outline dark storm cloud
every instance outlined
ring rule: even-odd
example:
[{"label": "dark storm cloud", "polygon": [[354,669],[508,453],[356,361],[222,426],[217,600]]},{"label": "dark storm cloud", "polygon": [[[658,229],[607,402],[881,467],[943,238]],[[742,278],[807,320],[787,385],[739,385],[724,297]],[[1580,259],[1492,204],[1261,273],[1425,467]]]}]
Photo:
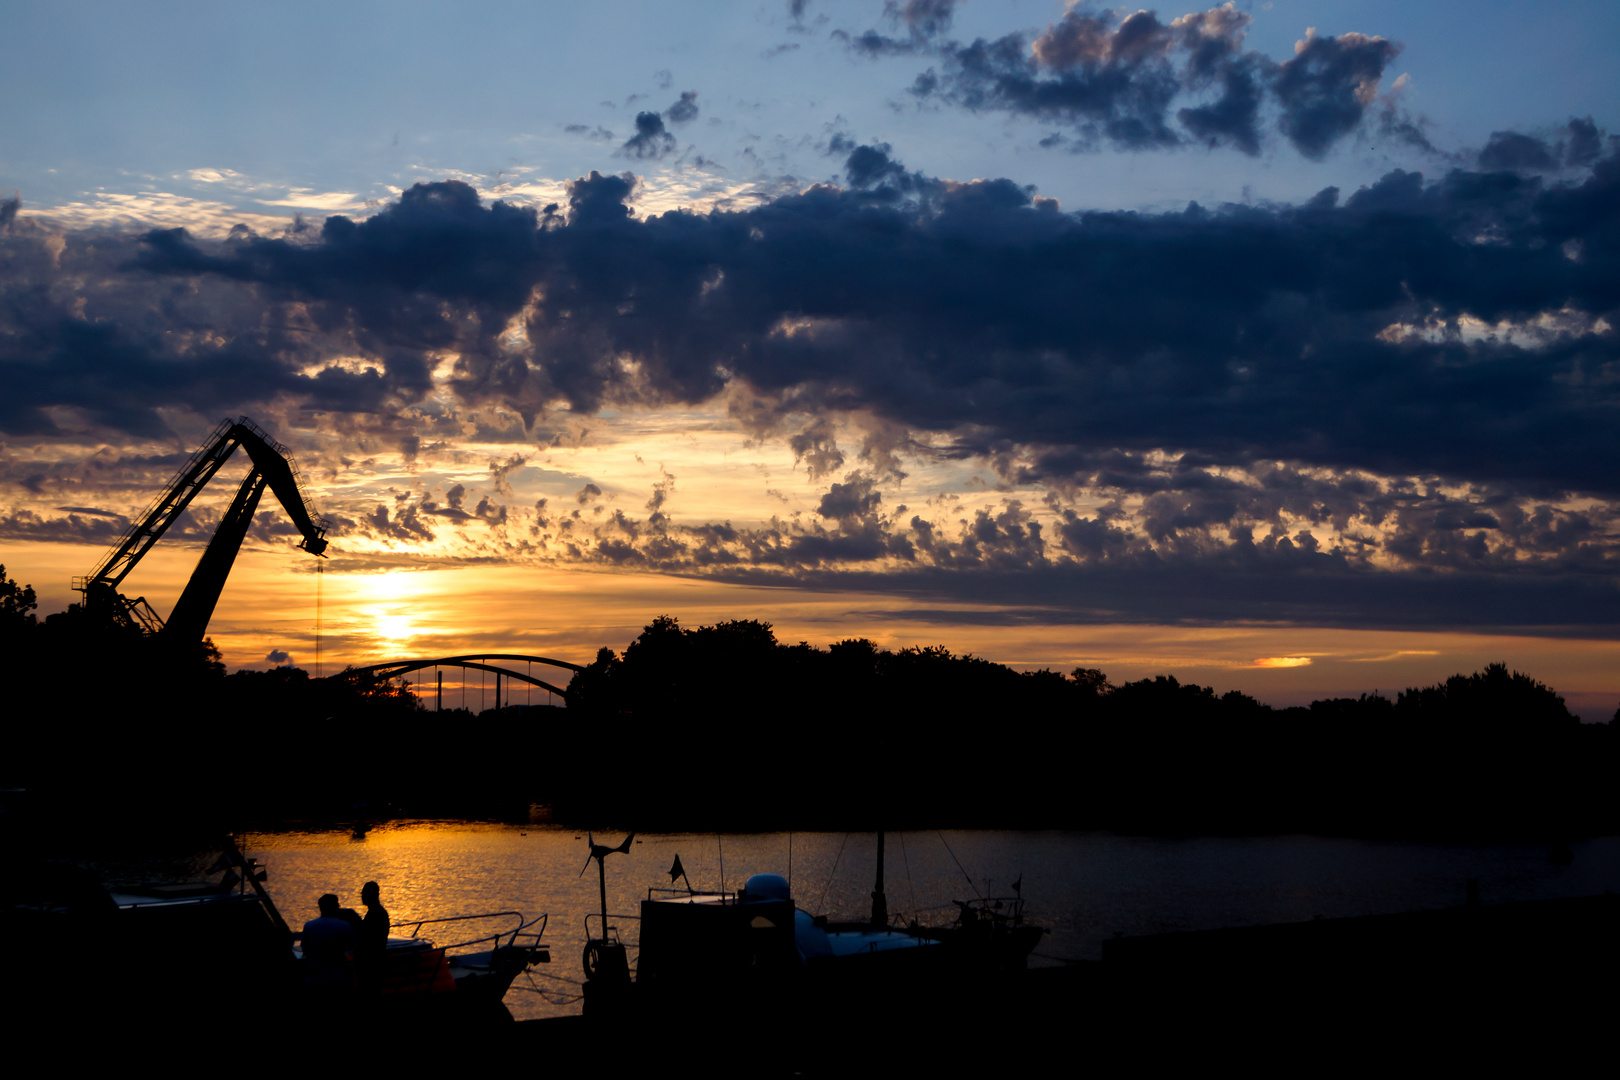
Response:
[{"label": "dark storm cloud", "polygon": [[501,504],[486,496],[481,498],[474,512],[474,516],[483,521],[491,527],[503,526],[507,523],[508,515],[506,506]]},{"label": "dark storm cloud", "polygon": [[25,508],[0,510],[0,539],[13,542],[80,543],[102,545],[110,545],[120,540],[129,523],[120,516],[108,517],[99,512],[87,513],[77,508],[63,508],[69,511],[65,517],[48,518]]},{"label": "dark storm cloud", "polygon": [[1278,67],[1273,88],[1283,110],[1280,127],[1304,156],[1320,160],[1336,141],[1356,130],[1366,109],[1375,101],[1383,71],[1399,52],[1399,47],[1381,38],[1351,33],[1336,37],[1309,36],[1300,46],[1295,56]]},{"label": "dark storm cloud", "polygon": [[949,30],[958,0],[885,0],[885,15],[902,23],[912,32],[925,39],[931,39]]},{"label": "dark storm cloud", "polygon": [[[1203,493],[1154,496],[1157,538],[1114,526],[1129,515],[1105,508],[1089,518],[1064,509],[1053,544],[1040,521],[1015,498],[937,523],[898,507],[887,517],[873,477],[856,471],[830,486],[814,520],[773,521],[758,528],[679,525],[655,510],[644,522],[617,511],[593,526],[561,530],[542,546],[565,546],[575,560],[713,577],[729,582],[835,591],[850,589],[906,597],[919,604],[990,604],[984,618],[999,622],[1087,623],[1130,622],[1212,625],[1240,620],[1320,625],[1620,638],[1620,598],[1613,587],[1613,566],[1620,541],[1611,526],[1595,546],[1593,522],[1585,515],[1541,507],[1526,515],[1497,499],[1498,511],[1440,493],[1393,488],[1383,494],[1403,525],[1426,517],[1412,550],[1389,549],[1421,573],[1390,572],[1370,566],[1365,548],[1323,542],[1309,528],[1288,532],[1274,511],[1319,499],[1315,517],[1325,522],[1356,503],[1365,480],[1272,476],[1257,485],[1209,484]],[[1232,524],[1216,543],[1211,526],[1267,513],[1260,504],[1271,503],[1271,528]]]},{"label": "dark storm cloud", "polygon": [[1405,111],[1394,97],[1386,97],[1379,106],[1376,130],[1379,138],[1405,145],[1440,158],[1448,158],[1430,140],[1426,131],[1427,121],[1422,118],[1414,118]]},{"label": "dark storm cloud", "polygon": [[[13,435],[60,435],[53,410],[68,409],[94,427],[146,438],[172,437],[161,410],[181,406],[213,418],[288,396],[318,410],[382,416],[418,399],[429,386],[434,345],[456,340],[477,316],[488,281],[471,284],[462,309],[450,317],[439,299],[412,298],[412,283],[430,277],[444,252],[364,252],[350,244],[356,275],[352,289],[333,279],[322,287],[326,300],[291,296],[289,275],[298,250],[325,237],[304,226],[272,240],[238,229],[223,243],[204,251],[181,230],[158,230],[138,237],[103,231],[53,235],[24,218],[0,240],[0,379],[8,389],[0,398],[0,431]],[[398,209],[423,225],[429,217],[453,217],[455,209],[434,201],[442,192]],[[395,283],[379,289],[376,270],[392,265]],[[334,360],[359,353],[366,359],[360,367]],[[353,314],[365,310],[358,335]],[[465,239],[445,237],[464,250]]]},{"label": "dark storm cloud", "polygon": [[835,31],[833,36],[856,53],[870,57],[892,56],[928,52],[936,39],[949,30],[958,0],[885,0],[884,15],[891,24],[906,31],[906,37],[892,37],[872,29],[854,36],[845,31]]},{"label": "dark storm cloud", "polygon": [[878,507],[881,502],[881,493],[874,491],[871,478],[853,472],[841,483],[834,483],[829,491],[822,499],[816,511],[822,517],[841,520],[869,517]]},{"label": "dark storm cloud", "polygon": [[[1310,556],[1283,563],[1277,560],[1162,560],[1125,565],[1070,564],[1036,571],[966,573],[935,567],[898,572],[806,570],[793,578],[795,587],[835,592],[863,590],[911,598],[906,609],[884,609],[880,616],[939,623],[982,621],[991,625],[1127,624],[1217,626],[1243,620],[1282,625],[1553,636],[1612,639],[1620,637],[1620,609],[1608,584],[1580,575],[1518,577],[1480,573],[1444,575],[1367,574],[1336,567],[1329,556]],[[764,585],[782,582],[782,575],[761,567],[724,567],[708,576],[739,584]],[[962,609],[960,604],[985,604],[982,610]]]},{"label": "dark storm cloud", "polygon": [[429,496],[423,498],[420,505],[420,512],[458,521],[470,520],[474,516],[462,508],[467,494],[464,485],[457,483],[445,491],[446,506],[441,506]]},{"label": "dark storm cloud", "polygon": [[699,108],[696,102],[698,96],[695,91],[683,91],[678,100],[664,111],[663,117],[672,123],[679,124],[688,123],[696,119],[699,114]]},{"label": "dark storm cloud", "polygon": [[788,439],[788,443],[795,456],[796,463],[804,464],[811,478],[816,479],[841,467],[845,461],[845,454],[837,447],[835,427],[827,417],[821,417]]},{"label": "dark storm cloud", "polygon": [[[366,222],[330,217],[314,242],[275,238],[205,246],[173,232],[152,233],[127,273],[161,294],[167,281],[225,279],[308,304],[380,358],[367,377],[331,369],[314,379],[292,376],[261,343],[210,344],[210,366],[127,346],[128,328],[60,318],[44,324],[15,302],[6,318],[33,342],[4,356],[23,392],[6,398],[3,426],[26,432],[46,405],[102,399],[108,404],[225,398],[219,354],[242,355],[228,373],[238,401],[257,371],[269,389],[368,403],[413,387],[411,359],[432,346],[461,352],[454,385],[468,403],[502,403],[532,418],[561,400],[586,413],[608,404],[696,404],[740,378],[772,409],[818,413],[856,407],[910,429],[956,433],[967,453],[992,453],[1002,443],[1027,448],[1024,475],[1038,483],[1099,474],[1094,454],[1173,446],[1230,465],[1272,460],[1612,495],[1618,487],[1614,327],[1620,305],[1620,160],[1607,156],[1574,182],[1456,170],[1433,182],[1399,170],[1343,200],[1332,190],[1299,207],[1199,209],[1167,214],[1063,213],[1007,180],[959,184],[910,174],[880,147],[859,147],[847,161],[851,189],[820,186],[747,211],[631,217],[634,178],[592,175],[571,185],[568,220],[498,203],[484,207],[472,189],[455,182],[418,186]],[[496,341],[532,297],[524,350]],[[1512,333],[1469,331],[1508,323]]]},{"label": "dark storm cloud", "polygon": [[650,513],[649,522],[656,522],[663,519],[663,507],[674,492],[676,477],[661,469],[663,479],[654,484],[652,495],[646,504],[646,508]]},{"label": "dark storm cloud", "polygon": [[[621,221],[631,216],[630,202],[639,183],[638,178],[628,172],[616,175],[604,176],[593,170],[588,176],[568,184],[570,223],[583,226],[594,223],[602,224]],[[515,264],[511,269],[518,270],[520,265]],[[470,196],[476,200],[476,192],[472,192]]]},{"label": "dark storm cloud", "polygon": [[123,455],[108,447],[87,450],[84,455],[45,461],[30,458],[27,454],[0,454],[0,490],[12,485],[36,499],[23,499],[36,514],[62,513],[107,518],[128,526],[126,515],[104,507],[120,506],[128,509],[149,499],[152,482],[172,476],[191,454]]},{"label": "dark storm cloud", "polygon": [[0,231],[8,228],[16,217],[21,204],[20,195],[7,199],[0,199]]},{"label": "dark storm cloud", "polygon": [[565,132],[590,138],[596,141],[616,141],[617,137],[610,131],[599,124],[593,126],[584,124],[572,123],[564,126]]},{"label": "dark storm cloud", "polygon": [[[0,539],[16,541],[37,541],[53,543],[83,543],[106,547],[121,540],[132,522],[125,516],[95,509],[76,507],[62,507],[66,517],[49,517],[26,508],[0,509]],[[218,509],[192,506],[178,515],[164,534],[166,540],[184,542],[206,541],[211,537],[219,519]],[[297,535],[290,527],[283,532]]]},{"label": "dark storm cloud", "polygon": [[435,533],[422,518],[422,506],[400,498],[392,513],[386,504],[376,504],[374,510],[357,521],[344,521],[347,528],[342,531],[351,533],[358,532],[377,539],[414,544],[434,541]]},{"label": "dark storm cloud", "polygon": [[635,121],[636,134],[628,139],[621,148],[626,155],[644,160],[656,160],[674,151],[677,145],[673,135],[666,130],[660,113],[643,111],[637,114]]},{"label": "dark storm cloud", "polygon": [[892,182],[907,190],[914,186],[913,179],[903,166],[890,157],[891,147],[886,142],[873,145],[857,146],[849,151],[845,166],[846,180],[852,188],[869,188]]},{"label": "dark storm cloud", "polygon": [[[1519,169],[1454,170],[1432,180],[1400,170],[1348,195],[1330,188],[1299,206],[1198,208],[1172,213],[1067,213],[1007,179],[958,183],[910,172],[885,145],[854,147],[845,159],[846,189],[825,184],[745,210],[634,216],[635,176],[591,174],[569,185],[567,211],[488,204],[458,181],[418,185],[364,222],[332,216],[316,231],[205,242],[177,231],[68,240],[56,257],[24,217],[0,240],[11,273],[0,285],[0,429],[12,437],[46,432],[64,407],[123,432],[159,431],[161,408],[232,412],[270,398],[388,418],[422,397],[433,356],[458,355],[449,383],[469,411],[511,410],[539,437],[546,414],[728,401],[750,431],[787,440],[804,467],[829,483],[816,513],[763,527],[677,526],[656,489],[643,522],[613,509],[595,483],[580,488],[569,511],[515,530],[502,485],[523,457],[490,463],[495,495],[445,492],[448,506],[400,495],[345,526],[402,545],[433,538],[432,522],[491,525],[478,536],[525,532],[552,557],[817,584],[865,572],[922,595],[1049,605],[1036,583],[1049,577],[1089,589],[1141,589],[1134,611],[1162,619],[1199,573],[1213,582],[1185,599],[1188,617],[1298,617],[1293,588],[1345,623],[1386,581],[1422,578],[1423,620],[1553,625],[1550,602],[1520,603],[1539,581],[1568,608],[1563,623],[1614,623],[1620,469],[1620,156],[1569,166],[1604,136],[1577,123],[1542,141],[1562,165],[1552,179]],[[1044,513],[1010,495],[994,505],[905,509],[880,486],[903,475],[896,453],[982,462],[991,482],[1050,493]],[[47,520],[16,511],[0,524],[3,535],[94,539],[117,524],[85,513]],[[84,479],[19,461],[15,478],[70,506],[107,504]],[[836,433],[838,416],[856,417],[871,434],[853,471]]]},{"label": "dark storm cloud", "polygon": [[231,411],[243,397],[262,399],[295,387],[301,380],[281,364],[262,340],[241,339],[213,348],[202,348],[177,356],[159,328],[91,322],[63,301],[42,292],[0,286],[11,303],[1,316],[7,332],[0,340],[0,378],[7,390],[0,398],[0,430],[13,435],[51,435],[58,429],[46,408],[71,404],[99,425],[136,435],[157,436],[167,433],[167,426],[155,410],[184,397],[208,414]]},{"label": "dark storm cloud", "polygon": [[[1132,150],[1163,149],[1185,145],[1230,146],[1252,156],[1260,153],[1266,125],[1272,122],[1301,154],[1317,160],[1358,127],[1377,97],[1380,79],[1400,47],[1383,39],[1355,33],[1326,37],[1311,35],[1299,43],[1294,56],[1280,63],[1242,46],[1252,18],[1231,4],[1162,21],[1154,11],[1093,12],[1075,6],[1037,35],[1013,34],[964,44],[942,39],[950,23],[950,3],[912,3],[889,11],[911,31],[904,39],[873,32],[841,37],[854,52],[873,57],[917,53],[937,57],[941,65],[918,76],[910,91],[917,98],[981,112],[1008,112],[1066,126],[1070,134],[1049,136],[1042,145],[1109,146]],[[1418,127],[1391,108],[1383,127],[1406,141],[1427,146]]]},{"label": "dark storm cloud", "polygon": [[1563,168],[1578,168],[1591,165],[1602,153],[1604,138],[1591,118],[1572,118],[1564,127],[1547,138],[1510,131],[1493,132],[1478,158],[1479,168],[1487,170],[1503,170],[1536,173],[1547,172]]},{"label": "dark storm cloud", "polygon": [[1585,167],[1595,162],[1602,153],[1604,140],[1602,134],[1597,128],[1592,117],[1572,118],[1566,126],[1563,147],[1564,164],[1568,167]]},{"label": "dark storm cloud", "polygon": [[1495,132],[1478,158],[1481,168],[1493,170],[1511,170],[1544,171],[1556,168],[1557,164],[1549,147],[1541,140],[1534,137],[1512,132]]}]

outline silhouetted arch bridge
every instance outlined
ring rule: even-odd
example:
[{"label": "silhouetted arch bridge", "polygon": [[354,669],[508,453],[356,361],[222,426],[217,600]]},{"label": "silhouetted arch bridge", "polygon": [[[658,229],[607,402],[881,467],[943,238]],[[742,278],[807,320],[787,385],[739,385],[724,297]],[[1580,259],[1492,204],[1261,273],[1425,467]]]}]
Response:
[{"label": "silhouetted arch bridge", "polygon": [[[536,665],[558,668],[577,673],[584,668],[574,663],[553,658],[520,654],[471,654],[461,656],[399,660],[353,669],[355,674],[375,674],[388,679],[398,678],[419,670],[452,667],[495,674],[495,708],[501,708],[501,688],[503,679],[543,688],[567,701],[567,689],[534,676],[530,670],[519,671],[492,663],[522,663],[529,669]],[[442,693],[435,706],[442,708]]]}]

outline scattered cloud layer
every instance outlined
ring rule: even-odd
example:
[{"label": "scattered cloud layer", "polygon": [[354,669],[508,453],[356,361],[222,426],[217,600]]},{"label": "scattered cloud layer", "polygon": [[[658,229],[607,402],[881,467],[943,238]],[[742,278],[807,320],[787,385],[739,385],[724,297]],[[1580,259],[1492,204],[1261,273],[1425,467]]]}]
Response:
[{"label": "scattered cloud layer", "polygon": [[[1295,55],[1279,62],[1244,46],[1253,17],[1231,3],[1162,21],[1156,11],[1094,10],[1076,4],[1038,34],[1018,32],[964,43],[948,37],[956,4],[950,0],[911,0],[885,8],[895,32],[835,33],[854,54],[874,59],[921,56],[936,62],[916,77],[908,92],[918,103],[1025,117],[1055,128],[1042,145],[1084,149],[1161,150],[1184,146],[1229,147],[1255,157],[1274,133],[1308,159],[1318,160],[1361,127],[1380,97],[1380,81],[1401,47],[1381,37],[1353,33],[1324,37],[1312,31],[1295,45]],[[1427,147],[1421,124],[1400,112],[1398,95],[1391,93],[1375,116],[1383,133]]]},{"label": "scattered cloud layer", "polygon": [[[372,212],[290,222],[166,196],[96,200],[36,217],[14,199],[0,203],[1,539],[110,543],[187,451],[201,418],[264,410],[298,429],[353,557],[562,562],[820,590],[866,589],[913,597],[920,612],[952,604],[996,605],[994,617],[1059,622],[1264,622],[1620,635],[1620,351],[1620,152],[1589,117],[1536,133],[1504,131],[1430,175],[1396,169],[1355,192],[1329,188],[1295,205],[1197,206],[1161,213],[1067,211],[1014,179],[947,180],[909,169],[889,144],[832,136],[840,182],[746,187],[706,212],[666,209],[641,175],[592,172],[557,189],[520,174],[491,199],[460,179],[419,182]],[[1172,20],[1071,9],[1039,35],[953,43],[951,2],[890,4],[887,32],[844,36],[861,56],[926,55],[936,65],[914,89],[922,102],[1041,118],[1071,145],[1147,150],[1208,143],[1255,155],[1277,138],[1316,159],[1369,124],[1413,124],[1379,85],[1398,47],[1376,36],[1309,36],[1281,63],[1245,49],[1248,16],[1228,6]],[[712,409],[742,445],[783,447],[813,494],[790,497],[764,478],[756,511],[734,516],[685,512],[691,474],[662,467],[637,491],[583,471],[543,470],[542,456],[624,416]],[[679,154],[672,127],[698,121],[698,93],[687,90],[661,112],[642,111],[616,153],[638,165]],[[299,189],[260,203],[347,207],[348,194]],[[475,444],[489,456],[434,477],[454,447]],[[196,169],[193,183],[245,186],[230,170]],[[175,536],[207,536],[209,512],[200,506]],[[262,514],[254,536],[275,543],[289,528]],[[1303,666],[1310,657],[1273,656],[1255,666]],[[605,128],[573,133],[618,143]]]}]

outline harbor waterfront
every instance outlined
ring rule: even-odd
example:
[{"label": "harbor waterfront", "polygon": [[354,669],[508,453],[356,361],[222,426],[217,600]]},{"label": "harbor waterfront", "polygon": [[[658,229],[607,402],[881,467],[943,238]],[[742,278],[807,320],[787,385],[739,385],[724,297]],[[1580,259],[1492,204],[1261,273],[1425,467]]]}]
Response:
[{"label": "harbor waterfront", "polygon": [[[1304,836],[1173,839],[1081,832],[988,830],[889,832],[885,875],[891,916],[945,924],[955,916],[953,900],[1010,895],[1019,881],[1031,921],[1050,930],[1032,956],[1031,967],[1100,958],[1104,940],[1127,936],[1453,908],[1466,903],[1472,882],[1482,904],[1620,893],[1620,838],[1596,838],[1571,844],[1572,861],[1554,861],[1545,845],[1380,841]],[[587,867],[585,833],[555,826],[418,821],[380,825],[358,840],[347,830],[258,832],[243,837],[243,850],[269,868],[268,890],[291,925],[314,916],[317,896],[335,891],[346,905],[356,903],[361,883],[376,879],[395,923],[488,911],[547,912],[552,961],[515,982],[505,1002],[518,1020],[578,1014],[587,916],[599,907],[595,867]],[[736,889],[754,872],[790,874],[797,906],[836,919],[862,919],[870,910],[876,851],[873,834],[809,832],[745,834],[638,834],[627,855],[608,860],[608,906],[623,938],[635,945],[639,905],[651,886],[667,886],[676,855],[696,889]],[[622,832],[597,837],[617,844]]]}]

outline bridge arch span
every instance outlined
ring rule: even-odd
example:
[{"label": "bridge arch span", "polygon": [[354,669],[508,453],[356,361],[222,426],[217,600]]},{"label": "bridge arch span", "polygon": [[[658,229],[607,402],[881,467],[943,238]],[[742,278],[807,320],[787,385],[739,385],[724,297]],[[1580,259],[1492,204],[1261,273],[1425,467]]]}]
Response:
[{"label": "bridge arch span", "polygon": [[559,659],[521,654],[484,653],[446,657],[397,660],[351,669],[352,674],[374,674],[390,679],[427,668],[454,667],[491,673],[497,675],[497,702],[499,698],[499,679],[504,678],[546,689],[567,701],[568,690],[526,672],[498,666],[488,661],[520,662],[560,668],[576,673],[585,669],[580,665]]}]

